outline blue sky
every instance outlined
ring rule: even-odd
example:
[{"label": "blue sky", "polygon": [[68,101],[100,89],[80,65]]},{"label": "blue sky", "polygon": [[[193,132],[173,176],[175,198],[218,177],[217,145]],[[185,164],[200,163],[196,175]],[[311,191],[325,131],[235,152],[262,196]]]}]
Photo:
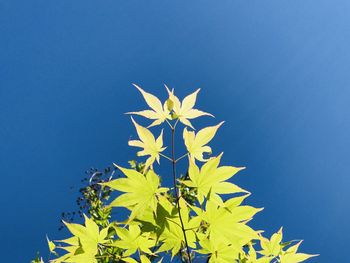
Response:
[{"label": "blue sky", "polygon": [[24,1],[0,1],[0,143],[1,190],[0,245],[3,262],[29,262],[38,249],[46,253],[45,235],[55,238],[62,237],[62,233],[57,231],[61,211],[74,210],[76,193],[70,186],[78,186],[85,170],[91,166],[103,168],[114,162],[127,166],[127,160],[134,158],[135,150],[127,146],[128,137],[136,135],[134,129],[124,112],[145,108],[143,100],[130,83],[135,83],[165,99],[166,93],[162,83],[166,83],[182,97],[200,87],[198,107],[214,114],[216,119],[203,118],[194,124],[198,127],[226,120],[212,144],[216,153],[224,151],[223,163],[246,166],[246,170],[235,178],[236,183],[252,192],[249,203],[266,209],[255,217],[254,227],[265,230],[269,234],[284,225],[286,239],[304,239],[303,252],[320,253],[320,257],[309,262],[339,262],[348,257],[346,246],[350,232],[349,180],[350,134],[350,34],[350,1],[299,0],[243,1],[232,0],[212,1],[154,1],[114,0],[96,1],[40,0]]}]

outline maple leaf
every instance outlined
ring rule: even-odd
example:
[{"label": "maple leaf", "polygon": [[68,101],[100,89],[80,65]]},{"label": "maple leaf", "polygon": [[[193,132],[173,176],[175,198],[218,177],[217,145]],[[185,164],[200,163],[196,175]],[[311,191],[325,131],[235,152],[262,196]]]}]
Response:
[{"label": "maple leaf", "polygon": [[163,151],[167,148],[163,146],[163,129],[161,132],[158,138],[156,140],[155,138],[151,132],[146,128],[140,125],[131,117],[132,121],[136,128],[136,130],[140,140],[130,140],[128,143],[129,146],[131,146],[143,148],[144,149],[138,152],[137,153],[138,156],[145,156],[149,155],[150,157],[146,160],[145,165],[144,171],[145,173],[150,166],[152,169],[152,166],[155,160],[159,163],[160,159],[159,153]]},{"label": "maple leaf", "polygon": [[245,254],[246,259],[247,260],[243,262],[250,263],[270,263],[273,258],[274,257],[267,256],[269,257],[262,256],[264,257],[257,258],[257,254],[253,246],[253,242],[248,243],[249,249],[248,253]]},{"label": "maple leaf", "polygon": [[[145,255],[141,255],[140,257],[141,263],[151,263],[151,260],[147,257]],[[123,261],[129,263],[139,263],[138,261],[130,257],[126,258],[122,258]],[[158,263],[162,263],[162,259],[164,258],[162,258],[158,261],[156,262]]]},{"label": "maple leaf", "polygon": [[283,263],[297,263],[302,262],[312,257],[318,256],[318,254],[313,254],[297,253],[297,251],[302,241],[301,241],[297,243],[297,244],[290,247],[280,255],[280,262]]},{"label": "maple leaf", "polygon": [[204,162],[208,160],[203,158],[203,153],[211,153],[212,151],[210,147],[206,145],[206,144],[210,142],[215,135],[218,129],[224,122],[220,122],[218,125],[214,126],[207,127],[200,130],[196,135],[194,131],[188,131],[186,127],[184,128],[183,135],[184,142],[188,152],[189,152],[190,156],[193,161],[196,159],[200,161]]},{"label": "maple leaf", "polygon": [[255,231],[245,224],[246,222],[252,218],[256,213],[262,210],[249,206],[238,206],[232,205],[232,202],[228,205],[219,206],[215,203],[208,200],[204,211],[197,207],[192,207],[194,211],[200,219],[207,223],[207,234],[212,241],[213,242],[228,244],[231,244],[232,248],[238,250],[253,239],[259,238]]},{"label": "maple leaf", "polygon": [[277,233],[275,233],[271,236],[270,240],[262,236],[260,238],[260,244],[263,250],[258,252],[261,254],[267,256],[271,256],[275,257],[278,256],[282,249],[281,242],[283,237],[282,228],[282,226]]},{"label": "maple leaf", "polygon": [[297,251],[302,241],[301,241],[294,245],[289,247],[286,251],[283,251],[283,248],[289,245],[291,242],[282,243],[283,234],[282,231],[282,226],[278,232],[273,234],[270,239],[260,236],[260,245],[262,249],[261,251],[258,251],[260,254],[265,256],[268,258],[275,258],[279,255],[279,262],[284,263],[295,263],[302,262],[312,257],[318,256],[319,255],[314,255],[302,253],[297,253]]},{"label": "maple leaf", "polygon": [[103,244],[107,235],[108,228],[104,228],[100,233],[98,225],[91,219],[84,215],[85,221],[85,226],[79,224],[69,223],[64,222],[68,229],[74,236],[78,237],[80,243],[85,252],[94,255],[98,254],[97,253],[97,245],[99,244]]},{"label": "maple leaf", "polygon": [[108,231],[108,227],[103,229],[100,232],[98,225],[91,219],[84,215],[85,221],[85,226],[79,224],[63,222],[74,236],[68,239],[60,241],[61,242],[69,244],[71,246],[60,247],[68,252],[68,253],[59,258],[52,260],[52,262],[60,263],[61,262],[87,263],[97,263],[95,256],[98,252],[98,244],[105,244]]},{"label": "maple leaf", "polygon": [[84,253],[77,253],[64,260],[63,262],[68,263],[98,263],[98,262],[94,255],[87,253],[86,253],[82,252]]},{"label": "maple leaf", "polygon": [[115,228],[117,234],[119,238],[119,240],[114,241],[113,246],[125,249],[127,250],[123,254],[123,256],[129,256],[133,254],[138,250],[144,252],[148,254],[153,254],[150,249],[155,245],[156,241],[150,236],[152,234],[149,232],[142,232],[139,226],[133,224],[129,225],[129,229],[118,227]]},{"label": "maple leaf", "polygon": [[198,89],[194,92],[183,99],[182,104],[180,101],[174,94],[174,90],[170,91],[168,87],[165,85],[166,88],[169,95],[169,99],[171,102],[171,107],[167,107],[174,111],[173,112],[173,119],[179,118],[178,119],[179,121],[185,125],[190,127],[194,129],[189,119],[193,119],[202,116],[209,116],[214,117],[212,114],[198,110],[193,108],[196,102],[197,95],[200,90],[201,89]]},{"label": "maple leaf", "polygon": [[54,242],[49,239],[47,235],[46,234],[46,238],[50,253],[52,253],[56,255],[55,248],[56,250],[56,246]]},{"label": "maple leaf", "polygon": [[[56,242],[68,244],[70,246],[60,246],[62,247],[59,247],[69,253],[67,253],[62,256],[58,258],[56,258],[49,262],[59,263],[64,262],[65,262],[79,252],[81,244],[79,242],[79,238],[75,236],[74,236],[64,240],[57,240]],[[81,250],[80,253],[82,253]]]},{"label": "maple leaf", "polygon": [[116,207],[128,207],[131,211],[128,222],[132,220],[139,215],[149,207],[151,207],[154,212],[157,206],[157,195],[161,193],[166,192],[169,188],[159,188],[160,183],[158,175],[155,174],[153,170],[149,170],[146,175],[138,172],[136,170],[123,168],[115,164],[114,165],[118,168],[126,175],[126,178],[121,178],[110,181],[102,184],[119,191],[124,192],[124,193],[115,199],[109,206]]},{"label": "maple leaf", "polygon": [[249,193],[243,189],[232,183],[226,181],[236,174],[236,173],[241,170],[245,167],[222,166],[218,168],[222,155],[221,153],[218,157],[212,158],[201,167],[201,170],[190,158],[189,163],[189,180],[182,181],[183,184],[190,187],[196,188],[197,192],[197,197],[198,201],[202,204],[205,198],[218,203],[221,204],[223,203],[221,197],[217,194],[228,194],[242,192]]},{"label": "maple leaf", "polygon": [[[135,219],[152,227],[147,229],[155,232],[161,245],[155,253],[158,253],[171,250],[172,256],[173,258],[185,244],[185,240],[177,207],[164,196],[160,196],[158,202],[156,213],[149,208],[140,216]],[[188,206],[183,198],[179,198],[179,202],[182,221],[186,234],[187,242],[190,247],[195,248],[196,237],[195,232],[199,227],[200,222],[199,218],[190,219]]]},{"label": "maple leaf", "polygon": [[143,117],[154,120],[148,127],[159,125],[165,121],[167,119],[171,119],[170,113],[167,102],[166,102],[162,105],[161,101],[155,96],[145,91],[137,85],[133,84],[140,92],[145,100],[147,104],[151,109],[152,110],[146,110],[134,112],[129,112],[126,114],[131,114],[143,116]]},{"label": "maple leaf", "polygon": [[[185,241],[178,210],[167,200],[163,198],[159,204],[156,215],[156,221],[160,229],[159,236],[159,240],[163,243],[157,251],[157,253],[171,250],[173,258],[185,244]],[[190,247],[195,248],[196,237],[194,230],[199,227],[199,220],[191,220],[189,216],[189,210],[187,205],[184,199],[180,197],[179,202],[180,210],[182,221],[186,234],[187,243]]]},{"label": "maple leaf", "polygon": [[215,242],[211,239],[208,239],[206,236],[202,235],[203,236],[199,235],[197,236],[201,237],[199,243],[201,247],[201,249],[197,250],[198,253],[203,254],[209,254],[210,256],[208,261],[206,262],[213,263],[227,263],[236,262],[239,256],[240,251],[232,247],[231,244],[227,244],[220,242]]}]

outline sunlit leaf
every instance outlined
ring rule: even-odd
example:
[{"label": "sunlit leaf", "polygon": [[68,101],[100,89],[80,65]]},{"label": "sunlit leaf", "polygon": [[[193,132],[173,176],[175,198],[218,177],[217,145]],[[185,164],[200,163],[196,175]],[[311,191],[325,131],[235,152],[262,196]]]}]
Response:
[{"label": "sunlit leaf", "polygon": [[173,119],[177,119],[185,125],[191,127],[193,130],[194,128],[189,120],[189,119],[193,119],[198,117],[205,116],[205,115],[213,117],[210,113],[204,112],[193,108],[196,102],[197,95],[200,90],[201,89],[198,89],[194,92],[183,99],[182,104],[180,101],[174,94],[174,90],[169,91],[171,90],[166,86],[169,95],[169,99],[171,102],[171,109],[172,109],[174,113],[173,115]]},{"label": "sunlit leaf", "polygon": [[123,254],[125,256],[129,256],[133,254],[138,250],[145,253],[149,254],[153,254],[150,249],[155,245],[156,241],[150,237],[150,233],[143,233],[138,225],[131,224],[133,225],[129,225],[129,229],[118,227],[115,228],[117,234],[119,238],[112,244],[117,247],[122,248],[126,250]]},{"label": "sunlit leaf", "polygon": [[297,243],[297,244],[290,247],[284,252],[280,255],[280,262],[283,263],[297,263],[302,262],[312,257],[319,256],[315,254],[316,255],[301,253],[297,253],[297,251],[302,241],[301,241]]},{"label": "sunlit leaf", "polygon": [[141,93],[147,104],[151,109],[150,110],[146,110],[135,112],[129,112],[126,114],[130,114],[139,115],[149,119],[154,120],[148,127],[159,125],[165,121],[167,119],[171,119],[169,112],[170,114],[170,112],[168,108],[167,102],[162,105],[161,101],[155,96],[145,91],[137,85],[133,84]]},{"label": "sunlit leaf", "polygon": [[136,123],[136,121],[132,118],[131,118],[136,128],[136,130],[140,140],[130,140],[128,145],[142,148],[143,150],[138,152],[137,155],[140,156],[148,156],[149,154],[149,157],[146,161],[144,171],[145,173],[149,167],[151,167],[155,160],[159,163],[159,153],[163,151],[166,147],[163,147],[163,131],[162,131],[157,139],[155,139],[152,133],[146,128]]},{"label": "sunlit leaf", "polygon": [[211,148],[207,145],[212,139],[215,135],[218,129],[224,122],[222,122],[215,126],[213,126],[207,127],[200,130],[196,135],[194,131],[188,131],[187,128],[184,128],[183,133],[183,137],[187,150],[189,153],[192,160],[193,162],[196,159],[203,162],[207,161],[209,159],[204,159],[203,153],[209,153],[209,155],[212,151]]},{"label": "sunlit leaf", "polygon": [[167,191],[167,188],[159,188],[160,184],[159,177],[155,174],[153,170],[149,170],[146,175],[140,173],[133,169],[127,169],[116,165],[124,174],[127,178],[121,178],[110,181],[103,184],[115,190],[121,191],[125,193],[115,199],[110,205],[116,207],[127,207],[132,211],[129,217],[129,221],[133,220],[137,216],[143,213],[149,206],[154,212],[157,206],[157,195],[166,191]]},{"label": "sunlit leaf", "polygon": [[189,162],[189,180],[182,181],[182,183],[197,190],[197,197],[199,202],[203,203],[205,197],[215,202],[222,204],[222,200],[219,194],[229,194],[241,192],[249,193],[234,184],[226,181],[239,171],[245,168],[243,167],[223,166],[219,167],[220,159],[221,161],[222,153],[219,156],[212,158],[207,162],[199,169],[195,163],[190,159]]}]

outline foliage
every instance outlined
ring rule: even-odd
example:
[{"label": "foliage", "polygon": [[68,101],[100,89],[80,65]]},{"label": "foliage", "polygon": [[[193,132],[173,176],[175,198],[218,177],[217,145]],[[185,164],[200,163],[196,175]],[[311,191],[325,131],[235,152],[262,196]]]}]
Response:
[{"label": "foliage", "polygon": [[112,191],[109,187],[105,187],[100,184],[111,180],[115,174],[115,167],[107,167],[101,170],[91,167],[89,170],[85,171],[85,177],[80,181],[84,184],[79,190],[79,196],[76,200],[76,205],[77,203],[79,209],[77,211],[63,212],[62,214],[62,223],[59,230],[62,230],[65,226],[63,223],[63,221],[69,222],[73,222],[77,215],[82,219],[84,214],[88,214],[99,226],[104,227],[109,224],[109,220],[111,216],[112,211],[110,207],[106,205],[110,197]]},{"label": "foliage", "polygon": [[[85,201],[88,200],[88,217],[84,213],[85,225],[64,222],[71,234],[67,239],[56,241],[48,241],[49,249],[54,258],[49,261],[56,263],[66,262],[85,263],[110,263],[117,262],[140,263],[158,262],[179,258],[182,262],[239,263],[293,263],[302,262],[315,255],[299,253],[298,249],[301,241],[282,242],[282,228],[269,238],[263,237],[263,232],[254,230],[248,223],[262,209],[243,204],[250,193],[231,182],[231,178],[245,167],[224,166],[220,164],[223,153],[210,157],[212,150],[209,144],[223,123],[203,128],[196,133],[190,120],[203,116],[214,116],[194,108],[199,89],[181,101],[166,87],[169,97],[163,104],[158,98],[135,85],[142,95],[150,109],[127,113],[145,117],[153,121],[146,129],[131,118],[140,139],[129,141],[129,146],[141,148],[137,155],[147,157],[144,164],[134,161],[130,162],[131,169],[113,164],[123,174],[122,178],[103,180],[99,179],[82,191]],[[169,186],[162,186],[161,177],[157,174],[154,163],[160,163],[160,156],[170,162],[172,170],[167,176],[172,178],[173,184]],[[178,158],[175,157],[175,132],[181,122],[183,126],[183,139],[187,152]],[[149,127],[166,124],[170,128],[171,142],[167,147],[163,145],[163,129],[156,140]],[[184,176],[178,177],[176,170],[178,162],[188,160],[188,170]],[[111,211],[127,209],[127,219],[114,218]],[[106,205],[106,201],[110,199],[112,193],[118,193],[117,197]],[[33,262],[44,262],[39,256]],[[164,154],[166,149],[170,150],[170,157]],[[64,250],[63,254],[57,251]]]}]

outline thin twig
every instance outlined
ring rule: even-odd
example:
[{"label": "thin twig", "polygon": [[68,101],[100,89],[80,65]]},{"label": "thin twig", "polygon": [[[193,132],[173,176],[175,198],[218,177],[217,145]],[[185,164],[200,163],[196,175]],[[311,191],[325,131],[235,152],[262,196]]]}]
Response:
[{"label": "thin twig", "polygon": [[167,124],[168,124],[172,131],[174,128],[171,124],[166,118],[165,120]]},{"label": "thin twig", "polygon": [[176,183],[176,169],[175,150],[174,135],[175,131],[175,127],[178,121],[177,121],[171,131],[172,131],[171,138],[172,136],[172,159],[173,177],[174,191],[176,199],[177,208],[178,208],[179,217],[181,225],[182,230],[184,237],[186,248],[188,258],[188,262],[191,263],[192,263],[191,256],[191,255],[188,244],[186,235],[186,231],[184,226],[181,214],[180,206],[179,202],[179,198],[178,189]]},{"label": "thin twig", "polygon": [[178,125],[179,119],[177,119],[173,127],[173,130],[175,130],[177,123]]},{"label": "thin twig", "polygon": [[180,227],[181,229],[182,226],[175,221],[169,218],[166,219]]},{"label": "thin twig", "polygon": [[172,162],[174,161],[169,157],[161,153],[159,153],[159,155],[167,159]]},{"label": "thin twig", "polygon": [[183,158],[189,155],[188,154],[188,153],[185,154],[181,156],[182,157],[177,158],[175,162],[177,163],[179,161]]}]

